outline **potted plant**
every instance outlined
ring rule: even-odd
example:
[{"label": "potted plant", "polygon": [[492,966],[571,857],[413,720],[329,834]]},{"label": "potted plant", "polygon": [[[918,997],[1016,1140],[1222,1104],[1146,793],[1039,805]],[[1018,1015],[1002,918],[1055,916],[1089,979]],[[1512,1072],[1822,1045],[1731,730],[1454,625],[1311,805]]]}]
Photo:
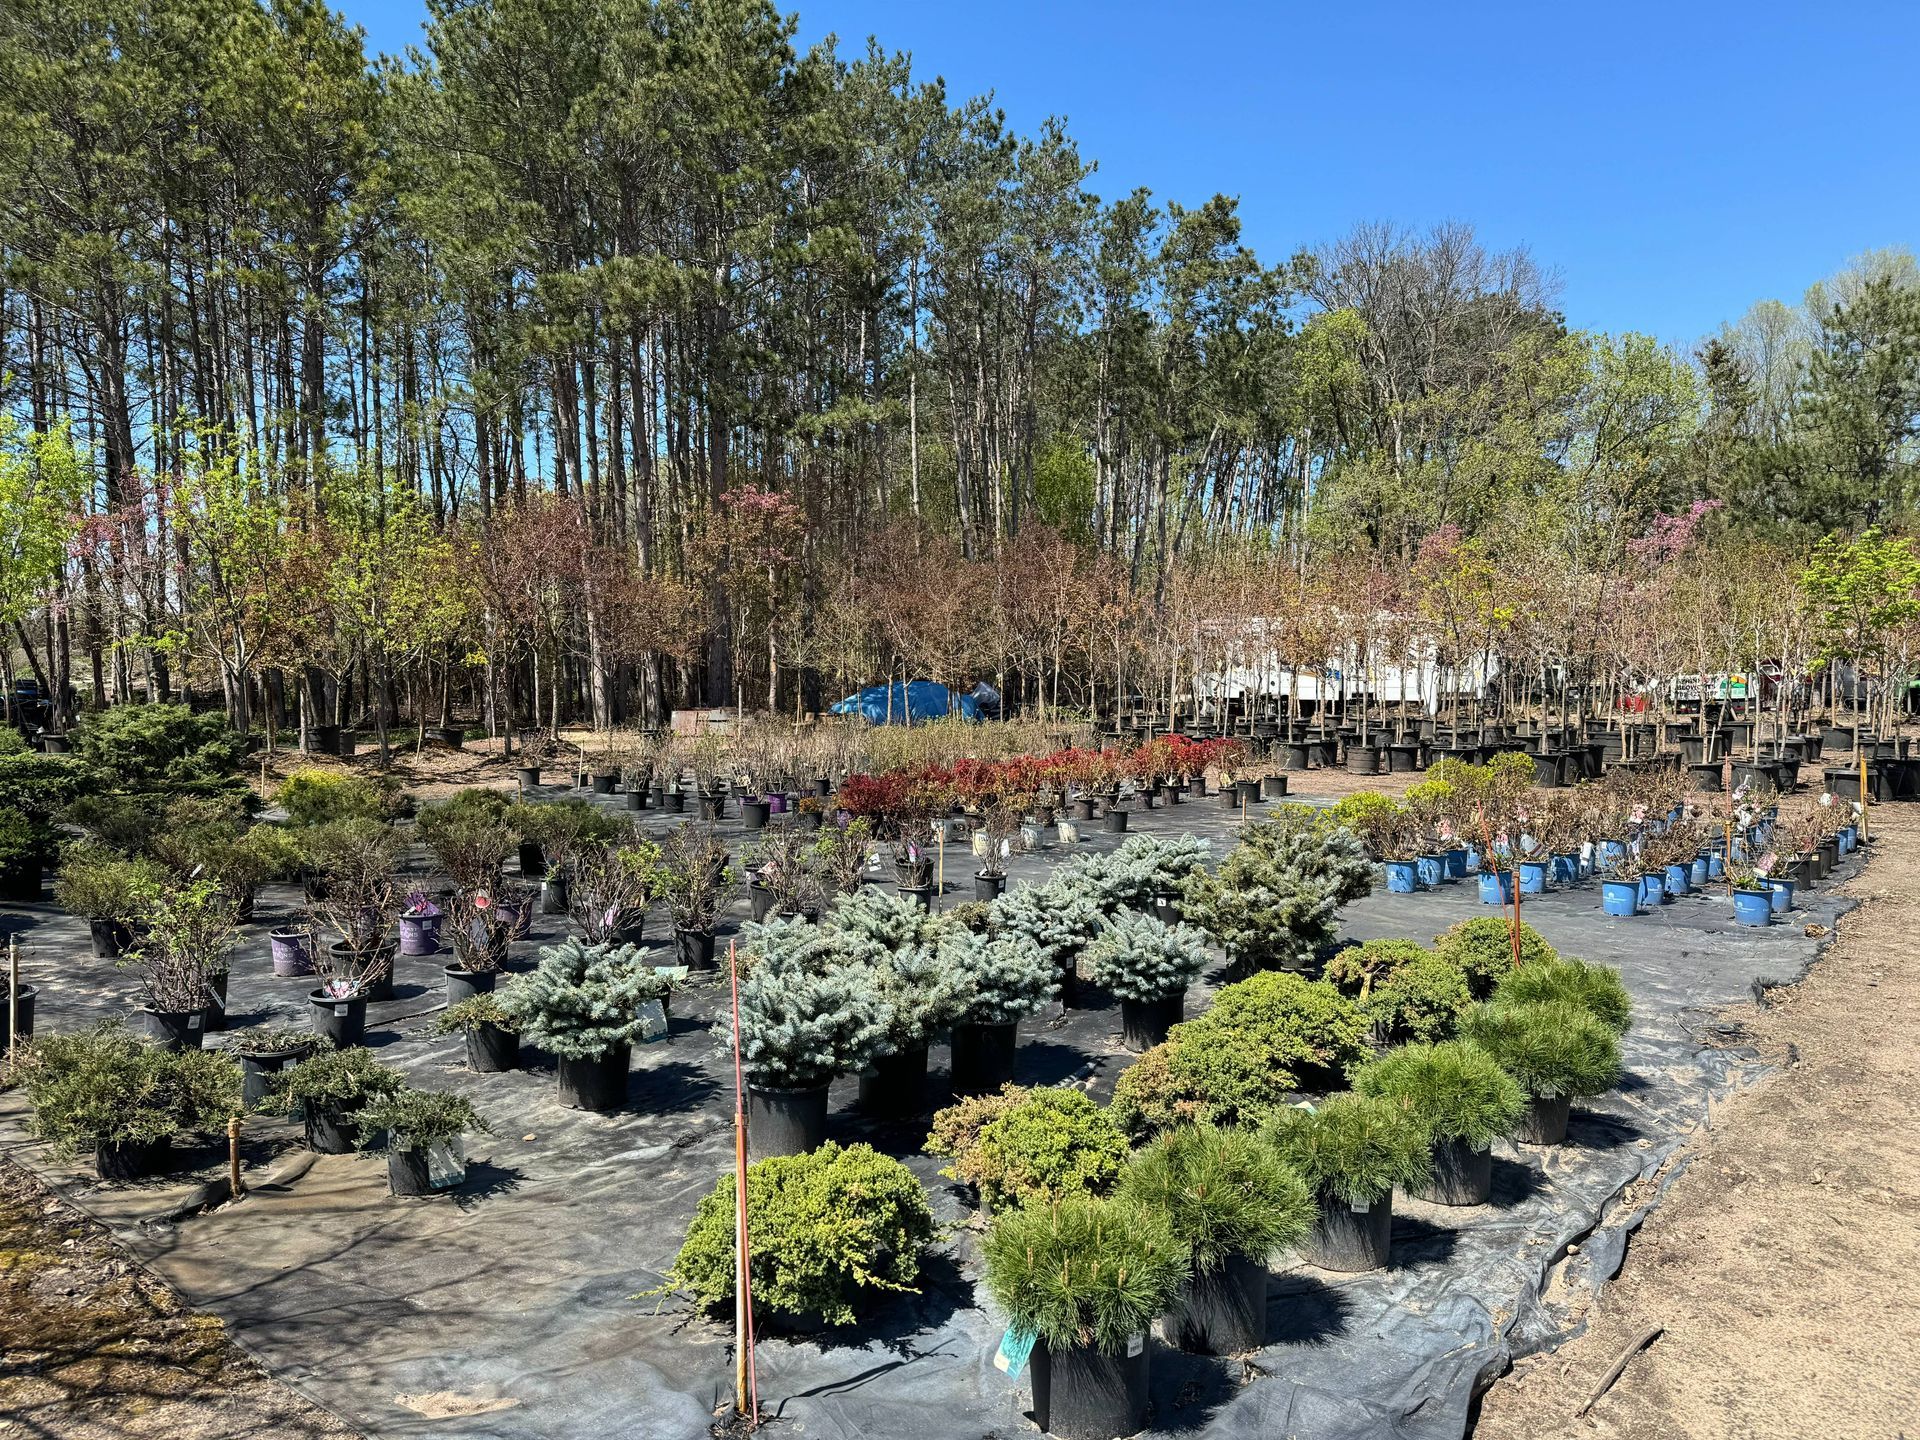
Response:
[{"label": "potted plant", "polygon": [[73,915],[87,922],[95,958],[115,959],[133,944],[133,935],[129,922],[140,910],[142,901],[163,879],[158,867],[148,860],[127,858],[82,842],[68,848],[55,875],[54,900]]},{"label": "potted plant", "polygon": [[287,1115],[296,1105],[302,1110],[308,1146],[321,1154],[345,1154],[358,1148],[361,1137],[360,1113],[369,1103],[403,1088],[400,1072],[380,1064],[363,1047],[337,1048],[325,1046],[282,1070],[260,1108]]},{"label": "potted plant", "polygon": [[1772,923],[1774,893],[1760,864],[1734,860],[1728,864],[1726,872],[1731,880],[1733,912],[1736,923],[1746,926],[1766,926]]},{"label": "potted plant", "polygon": [[1483,1005],[1471,1014],[1463,1028],[1464,1035],[1482,1047],[1518,1082],[1529,1097],[1529,1113],[1513,1134],[1522,1143],[1552,1145],[1565,1141],[1571,1101],[1604,1093],[1617,1083],[1622,1068],[1617,1032],[1582,1008],[1563,1000],[1544,1004]]},{"label": "potted plant", "polygon": [[1305,1236],[1317,1213],[1305,1184],[1258,1135],[1248,1129],[1193,1125],[1172,1130],[1135,1155],[1120,1177],[1115,1197],[1135,1207],[1167,1216],[1176,1239],[1188,1246],[1190,1275],[1167,1327],[1183,1350],[1215,1355],[1259,1349],[1266,1341],[1268,1256]]},{"label": "potted plant", "polygon": [[842,898],[825,917],[825,926],[839,938],[838,953],[868,968],[883,1015],[884,1035],[868,1065],[860,1071],[860,1107],[869,1114],[898,1118],[920,1114],[925,1103],[929,1042],[957,1019],[967,996],[966,979],[945,941],[960,928],[952,917],[931,915],[909,900],[870,888]]},{"label": "potted plant", "polygon": [[1355,1091],[1398,1105],[1424,1129],[1432,1149],[1431,1175],[1407,1189],[1414,1198],[1445,1205],[1479,1205],[1489,1200],[1492,1178],[1491,1142],[1511,1133],[1527,1113],[1527,1095],[1489,1052],[1469,1042],[1456,1040],[1435,1044],[1413,1044],[1402,1047],[1355,1073]]},{"label": "potted plant", "polygon": [[399,954],[416,957],[436,954],[440,947],[440,933],[443,911],[420,889],[416,887],[408,892],[399,916]]},{"label": "potted plant", "polygon": [[[806,1153],[760,1159],[747,1168],[748,1272],[756,1313],[789,1330],[854,1325],[880,1297],[915,1292],[922,1256],[936,1236],[936,1226],[921,1183],[906,1166],[862,1143],[844,1147],[830,1142]],[[739,1207],[733,1172],[729,1169],[699,1203],[668,1277],[669,1286],[688,1291],[704,1306],[719,1307],[733,1301],[739,1269],[735,1245]]]},{"label": "potted plant", "polygon": [[1373,882],[1373,869],[1358,838],[1306,806],[1281,805],[1269,819],[1244,826],[1239,843],[1214,870],[1196,869],[1187,879],[1182,896],[1183,914],[1225,947],[1237,975],[1260,969],[1311,970],[1332,950],[1338,907],[1369,895]]},{"label": "potted plant", "polygon": [[1131,1051],[1141,1052],[1164,1041],[1171,1026],[1183,1018],[1185,990],[1206,966],[1210,954],[1203,933],[1184,924],[1169,925],[1153,916],[1125,910],[1107,921],[1104,931],[1086,949],[1093,978],[1121,999],[1122,1043]]},{"label": "potted plant", "polygon": [[138,967],[142,975],[143,1016],[150,1038],[173,1049],[199,1049],[210,1021],[224,1028],[225,981],[228,959],[237,934],[231,901],[210,880],[163,887],[148,892],[141,930],[135,947],[121,961]]},{"label": "potted plant", "polygon": [[175,1139],[220,1131],[240,1105],[241,1075],[231,1056],[197,1049],[178,1051],[146,1043],[112,1020],[80,1033],[46,1036],[22,1048],[19,1076],[31,1108],[30,1130],[64,1156],[92,1148],[97,1172],[102,1180],[133,1180],[158,1168]]},{"label": "potted plant", "polygon": [[[1434,953],[1458,967],[1466,976],[1475,999],[1485,999],[1515,964],[1512,926],[1506,918],[1483,917],[1460,922],[1434,938]],[[1523,967],[1557,958],[1557,953],[1534,926],[1523,923],[1518,926],[1518,964]]]},{"label": "potted plant", "polygon": [[1396,1185],[1409,1190],[1425,1182],[1431,1165],[1428,1134],[1410,1114],[1392,1102],[1348,1092],[1333,1096],[1314,1109],[1282,1108],[1269,1122],[1269,1133],[1280,1155],[1300,1175],[1315,1198],[1319,1213],[1302,1249],[1309,1262],[1326,1269],[1349,1273],[1385,1268],[1389,1257],[1393,1190]]},{"label": "potted plant", "polygon": [[450,937],[455,958],[444,970],[448,1006],[456,1005],[473,995],[493,991],[509,954],[513,920],[488,891],[458,891],[449,899],[448,914],[452,926],[445,933]]},{"label": "potted plant", "polygon": [[631,837],[630,827],[618,817],[603,811],[587,800],[571,798],[562,800],[516,805],[507,816],[524,843],[538,847],[542,883],[541,908],[545,914],[568,914],[569,892],[575,854],[593,843],[613,843]]},{"label": "potted plant", "polygon": [[1327,966],[1324,979],[1353,1000],[1371,1024],[1374,1044],[1383,1048],[1412,1041],[1430,1041],[1449,1038],[1474,1001],[1467,974],[1451,960],[1403,938],[1368,941],[1341,951]]},{"label": "potted plant", "polygon": [[994,901],[995,925],[1002,934],[1022,936],[1035,946],[1045,962],[1057,970],[1063,1003],[1073,1005],[1079,1000],[1078,965],[1083,952],[1103,931],[1105,920],[1098,901],[1096,886],[1081,883],[1075,873],[1063,867],[1046,885],[1024,886]]},{"label": "potted plant", "polygon": [[[396,944],[387,937],[387,926],[396,909],[394,873],[401,847],[399,836],[388,824],[368,818],[348,818],[317,826],[307,841],[310,864],[322,882],[325,896],[314,903],[315,930],[335,936],[331,942],[315,945],[311,957],[321,982],[312,999],[322,1009],[358,1001],[363,1025],[365,1002],[392,998]],[[353,1019],[344,1015],[337,1022],[350,1030]],[[336,1043],[354,1043],[335,1036]]]},{"label": "potted plant", "polygon": [[993,1212],[1030,1203],[1050,1203],[1071,1196],[1108,1193],[1121,1172],[1129,1151],[1126,1138],[1105,1111],[1081,1091],[1063,1085],[1024,1089],[1008,1085],[992,1096],[966,1098],[935,1115],[924,1151],[953,1161],[940,1173],[970,1186],[983,1207]]},{"label": "potted plant", "polygon": [[312,1032],[295,1027],[259,1026],[237,1032],[226,1047],[238,1058],[242,1076],[244,1109],[256,1110],[269,1094],[273,1081],[285,1068],[309,1055],[320,1041]]},{"label": "potted plant", "polygon": [[1059,969],[1028,936],[1018,933],[995,933],[958,930],[943,942],[962,983],[960,1011],[951,1031],[951,1082],[956,1095],[977,1095],[995,1091],[1012,1079],[1019,1020],[1035,1012],[1058,991]]},{"label": "potted plant", "polygon": [[1618,971],[1606,966],[1556,956],[1512,969],[1497,982],[1491,998],[1495,1005],[1521,1005],[1563,1001],[1587,1012],[1619,1036],[1631,1027],[1631,999]]},{"label": "potted plant", "polygon": [[[632,1042],[664,1030],[664,1009],[657,1007],[671,988],[670,982],[644,961],[644,952],[633,946],[587,945],[571,938],[541,950],[538,967],[515,982],[502,998],[524,1041],[556,1057],[560,1103],[570,1108],[598,1111],[614,1110],[625,1100]],[[659,1014],[642,1014],[652,1001]]]},{"label": "potted plant", "polygon": [[1042,1429],[1065,1440],[1109,1440],[1145,1429],[1153,1322],[1176,1302],[1189,1274],[1190,1248],[1175,1235],[1168,1216],[1134,1205],[1086,1196],[996,1214],[984,1245],[986,1288],[1016,1336],[1030,1338],[1034,1415]]},{"label": "potted plant", "polygon": [[874,844],[871,826],[867,820],[852,817],[843,823],[825,824],[816,835],[809,861],[817,870],[823,890],[828,895],[851,895],[861,890]]},{"label": "potted plant", "polygon": [[589,944],[636,944],[642,939],[645,918],[658,882],[661,850],[655,843],[633,837],[620,844],[593,842],[583,845],[575,856],[569,896],[572,917],[582,936]]},{"label": "potted plant", "polygon": [[975,849],[982,862],[975,874],[975,899],[994,901],[1004,892],[1006,884],[1006,867],[1026,809],[1026,799],[992,795],[982,801],[980,812],[980,824],[975,833]]},{"label": "potted plant", "polygon": [[872,1060],[885,1042],[886,1009],[877,996],[874,970],[860,960],[862,948],[848,943],[839,932],[795,922],[776,922],[761,927],[750,948],[749,966],[739,987],[737,1023],[729,1016],[722,1047],[730,1056],[736,1043],[747,1086],[749,1146],[759,1157],[800,1153],[824,1142],[829,1084],[835,1077],[855,1072]]},{"label": "potted plant", "polygon": [[812,836],[793,823],[780,823],[766,830],[746,862],[752,918],[757,922],[773,913],[787,918],[819,914],[825,903],[825,888],[813,859],[815,844]]},{"label": "potted plant", "polygon": [[425,1196],[437,1189],[429,1160],[429,1152],[436,1147],[451,1151],[464,1175],[464,1158],[457,1146],[467,1132],[491,1133],[487,1123],[466,1098],[451,1093],[427,1091],[404,1086],[371,1099],[359,1114],[362,1140],[378,1140],[365,1148],[385,1151],[390,1194],[396,1196]]},{"label": "potted plant", "polygon": [[470,995],[448,1006],[433,1022],[433,1033],[441,1035],[460,1034],[465,1037],[467,1064],[475,1073],[506,1073],[519,1067],[519,1039],[516,1018],[498,993],[485,991]]},{"label": "potted plant", "polygon": [[714,930],[721,899],[734,879],[726,847],[707,826],[687,824],[674,831],[663,847],[659,871],[659,885],[667,901],[675,930],[676,951],[680,963],[692,969],[714,968]]}]

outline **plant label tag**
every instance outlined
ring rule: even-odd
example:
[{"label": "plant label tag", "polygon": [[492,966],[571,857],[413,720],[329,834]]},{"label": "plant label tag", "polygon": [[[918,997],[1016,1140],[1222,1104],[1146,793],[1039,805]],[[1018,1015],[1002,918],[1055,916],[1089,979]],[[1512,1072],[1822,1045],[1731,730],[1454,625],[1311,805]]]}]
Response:
[{"label": "plant label tag", "polygon": [[186,1029],[191,1030],[197,1030],[201,1028],[204,1017],[201,1012],[192,1012],[187,1018]]},{"label": "plant label tag", "polygon": [[1146,1336],[1142,1333],[1129,1337],[1126,1348],[1126,1358],[1134,1358],[1140,1356],[1145,1348]]},{"label": "plant label tag", "polygon": [[669,1030],[663,1002],[657,998],[645,1002],[639,1007],[638,1016],[641,1026],[641,1038],[645,1043],[665,1038]]},{"label": "plant label tag", "polygon": [[1036,1334],[1009,1327],[1003,1334],[994,1361],[995,1367],[1005,1373],[1010,1380],[1017,1380],[1025,1367],[1037,1338]]},{"label": "plant label tag", "polygon": [[689,967],[681,965],[673,966],[655,966],[651,968],[655,975],[660,976],[677,985],[685,983],[690,972]]},{"label": "plant label tag", "polygon": [[1350,1212],[1357,1214],[1369,1214],[1372,1208],[1371,1204],[1359,1203],[1350,1203]]}]

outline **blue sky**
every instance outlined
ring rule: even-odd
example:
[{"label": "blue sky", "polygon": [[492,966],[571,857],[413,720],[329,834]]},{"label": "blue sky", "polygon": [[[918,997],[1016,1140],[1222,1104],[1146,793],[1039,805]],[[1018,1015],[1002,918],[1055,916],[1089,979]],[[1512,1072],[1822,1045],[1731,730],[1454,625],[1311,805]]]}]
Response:
[{"label": "blue sky", "polygon": [[[1492,247],[1524,244],[1558,276],[1569,322],[1583,328],[1642,331],[1687,347],[1763,297],[1797,301],[1806,286],[1870,247],[1920,248],[1920,3],[1597,3],[1258,3],[1254,0],[911,0],[807,0],[799,9],[803,44],[838,34],[843,55],[861,52],[867,35],[914,55],[917,73],[944,75],[953,95],[990,92],[1023,132],[1058,113],[1099,168],[1091,186],[1108,197],[1145,185],[1161,197],[1195,205],[1217,191],[1240,197],[1247,241],[1270,262],[1371,219],[1421,227],[1443,220],[1468,220]],[[334,0],[381,51],[418,42],[425,7],[415,0]]]}]

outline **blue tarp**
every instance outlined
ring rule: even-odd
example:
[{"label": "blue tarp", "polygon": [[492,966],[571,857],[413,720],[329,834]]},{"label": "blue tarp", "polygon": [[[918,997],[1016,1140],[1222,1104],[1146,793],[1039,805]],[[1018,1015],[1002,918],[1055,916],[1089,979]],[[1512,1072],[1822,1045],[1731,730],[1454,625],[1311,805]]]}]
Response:
[{"label": "blue tarp", "polygon": [[924,680],[905,683],[895,682],[891,687],[879,685],[869,687],[834,704],[831,708],[833,714],[859,714],[872,723],[910,723],[946,717],[956,709],[963,719],[976,722],[981,718],[979,706],[971,695],[954,696],[947,686]]}]

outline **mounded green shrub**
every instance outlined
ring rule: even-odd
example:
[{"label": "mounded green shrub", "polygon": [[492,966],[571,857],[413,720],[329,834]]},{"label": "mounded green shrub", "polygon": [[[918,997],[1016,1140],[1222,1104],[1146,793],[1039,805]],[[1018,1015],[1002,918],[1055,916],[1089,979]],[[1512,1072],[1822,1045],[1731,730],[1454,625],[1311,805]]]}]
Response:
[{"label": "mounded green shrub", "polygon": [[1430,1173],[1430,1142],[1425,1128],[1398,1103],[1348,1092],[1331,1097],[1312,1111],[1292,1107],[1275,1112],[1266,1131],[1282,1159],[1292,1166],[1313,1193],[1350,1206],[1370,1206],[1397,1186],[1408,1187],[1421,1183]]},{"label": "mounded green shrub", "polygon": [[1373,868],[1359,839],[1346,829],[1330,824],[1308,806],[1280,806],[1271,819],[1245,826],[1240,843],[1214,871],[1196,870],[1186,880],[1181,907],[1187,919],[1203,927],[1225,947],[1238,970],[1310,970],[1333,944],[1337,908],[1371,893]]},{"label": "mounded green shrub", "polygon": [[557,1057],[584,1060],[600,1057],[638,1038],[644,1029],[639,1008],[648,1001],[665,997],[672,983],[647,962],[645,950],[633,945],[587,945],[576,939],[569,939],[541,950],[537,969],[519,978],[503,993],[502,1002],[513,1016],[524,1041]]},{"label": "mounded green shrub", "polygon": [[1210,956],[1204,933],[1185,924],[1169,925],[1150,914],[1128,910],[1114,915],[1096,940],[1088,947],[1087,956],[1093,978],[1123,1000],[1148,1002],[1183,993],[1205,967]]},{"label": "mounded green shrub", "polygon": [[1060,969],[1029,936],[1017,933],[996,933],[990,929],[986,934],[961,930],[946,940],[943,947],[962,980],[963,1005],[958,1021],[979,1024],[1002,1024],[1015,1022],[1039,1010],[1059,990]]},{"label": "mounded green shrub", "polygon": [[968,971],[959,963],[963,950],[945,943],[961,933],[962,927],[948,916],[932,914],[906,898],[869,887],[839,900],[827,914],[820,928],[839,937],[840,949],[849,962],[867,966],[875,999],[882,1005],[885,1034],[879,1053],[894,1054],[926,1045],[931,1037],[951,1025],[962,1013],[970,996]]},{"label": "mounded green shrub", "polygon": [[1377,1044],[1386,1045],[1440,1040],[1451,1036],[1474,1001],[1466,974],[1452,961],[1407,940],[1375,940],[1343,951],[1327,966],[1326,979],[1355,1001],[1370,1021]]},{"label": "mounded green shrub", "polygon": [[358,1046],[343,1049],[323,1048],[281,1071],[270,1083],[269,1094],[261,1109],[283,1114],[294,1105],[322,1105],[343,1110],[355,1110],[375,1100],[389,1096],[404,1088],[404,1079],[398,1071],[378,1063],[370,1050]]},{"label": "mounded green shrub", "polygon": [[[1482,917],[1457,923],[1435,938],[1434,947],[1436,953],[1456,964],[1466,974],[1476,1000],[1486,998],[1501,978],[1513,968],[1513,953],[1509,922],[1495,917]],[[1525,966],[1541,961],[1557,958],[1557,952],[1531,925],[1520,925],[1520,965]]]},{"label": "mounded green shrub", "polygon": [[73,754],[107,778],[113,789],[132,793],[207,794],[245,789],[237,773],[248,747],[247,737],[231,730],[222,712],[194,712],[179,704],[120,704],[86,714],[72,732]]},{"label": "mounded green shrub", "polygon": [[356,1116],[362,1141],[385,1139],[379,1149],[423,1149],[432,1144],[449,1141],[468,1133],[492,1134],[486,1121],[466,1097],[446,1092],[420,1090],[404,1086],[373,1099]]},{"label": "mounded green shrub", "polygon": [[[830,1141],[811,1153],[760,1160],[747,1169],[747,1204],[750,1245],[749,1271],[755,1306],[796,1317],[818,1313],[831,1326],[856,1323],[856,1304],[868,1291],[912,1292],[919,1276],[921,1255],[934,1238],[936,1226],[922,1186],[905,1166],[861,1143],[844,1148]],[[670,1282],[712,1306],[733,1299],[735,1279],[735,1178],[727,1172],[700,1202],[670,1273]]]},{"label": "mounded green shrub", "polygon": [[30,1130],[65,1157],[105,1142],[151,1143],[219,1131],[240,1108],[241,1076],[234,1058],[219,1051],[191,1050],[175,1052],[149,1044],[113,1021],[83,1032],[42,1036],[23,1047],[19,1076],[31,1107]]},{"label": "mounded green shrub", "polygon": [[384,819],[390,817],[393,807],[390,797],[379,787],[362,778],[318,767],[307,767],[292,771],[276,792],[273,800],[286,812],[288,823],[302,827],[349,819]]},{"label": "mounded green shrub", "polygon": [[1631,1027],[1631,1000],[1617,969],[1568,958],[1557,958],[1526,965],[1505,975],[1493,990],[1492,1002],[1501,1005],[1566,1001],[1588,1012],[1618,1034],[1623,1034]]},{"label": "mounded green shrub", "polygon": [[1464,1141],[1472,1149],[1481,1150],[1513,1130],[1527,1110],[1527,1094],[1487,1050],[1471,1042],[1458,1040],[1437,1044],[1406,1045],[1355,1073],[1354,1091],[1396,1104],[1419,1123],[1433,1141]]},{"label": "mounded green shrub", "polygon": [[1587,1011],[1563,1000],[1536,1004],[1482,1005],[1468,1015],[1462,1034],[1485,1049],[1532,1097],[1548,1099],[1561,1097],[1582,1098],[1604,1093],[1617,1083],[1622,1069],[1619,1042],[1614,1031]]},{"label": "mounded green shrub", "polygon": [[1188,1245],[1194,1273],[1212,1273],[1234,1254],[1260,1259],[1300,1238],[1315,1220],[1315,1206],[1306,1185],[1272,1147],[1249,1129],[1195,1125],[1173,1129],[1136,1154],[1120,1178],[1115,1198],[1168,1217],[1176,1237]]},{"label": "mounded green shrub", "polygon": [[1220,989],[1207,1013],[1171,1028],[1168,1042],[1147,1052],[1118,1078],[1113,1105],[1115,1120],[1136,1140],[1173,1124],[1201,1121],[1224,1125],[1255,1123],[1301,1090],[1323,1089],[1341,1083],[1346,1072],[1369,1057],[1368,1022],[1357,1006],[1324,981],[1311,982],[1287,972],[1265,972]]},{"label": "mounded green shrub", "polygon": [[1092,1197],[1077,1197],[1050,1204],[1038,1204],[996,1214],[984,1245],[986,1288],[1015,1329],[1035,1335],[1051,1349],[1062,1350],[1089,1343],[1104,1353],[1115,1355],[1173,1305],[1190,1271],[1190,1246],[1176,1235],[1165,1213]]},{"label": "mounded green shrub", "polygon": [[165,876],[152,861],[123,857],[90,844],[80,843],[68,848],[55,879],[54,894],[56,901],[73,915],[91,921],[124,921],[136,914],[144,899],[158,888]]},{"label": "mounded green shrub", "polygon": [[[1078,1194],[1107,1192],[1128,1156],[1127,1140],[1110,1116],[1081,1091],[1062,1087],[1043,1087],[1018,1093],[1008,1087],[985,1108],[964,1100],[953,1109],[963,1112],[942,1125],[945,1110],[935,1116],[926,1151],[950,1157],[954,1163],[941,1173],[976,1186],[983,1203],[995,1210],[1036,1200],[1052,1200]],[[984,1115],[977,1125],[971,1123],[976,1115]]]},{"label": "mounded green shrub", "polygon": [[[738,1031],[741,1066],[752,1085],[773,1089],[809,1089],[858,1070],[882,1051],[887,1039],[887,1008],[879,998],[871,966],[847,959],[844,936],[796,919],[765,925],[758,930],[753,963],[740,985]],[[726,1026],[718,1027],[724,1052],[731,1056],[733,1023],[729,1013]]]}]

